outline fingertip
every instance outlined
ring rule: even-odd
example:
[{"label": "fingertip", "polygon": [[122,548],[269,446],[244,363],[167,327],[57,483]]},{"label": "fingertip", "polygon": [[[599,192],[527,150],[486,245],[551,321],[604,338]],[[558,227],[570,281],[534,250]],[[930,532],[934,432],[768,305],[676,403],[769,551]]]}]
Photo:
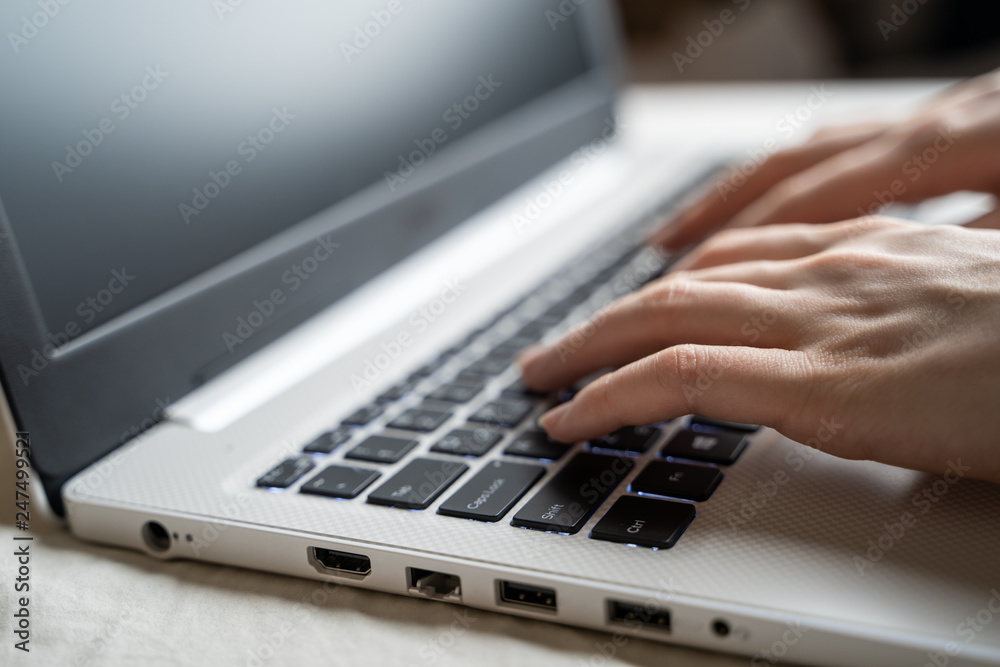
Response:
[{"label": "fingertip", "polygon": [[534,386],[538,383],[542,361],[548,350],[548,346],[541,344],[535,344],[521,351],[517,358],[517,363],[520,368],[524,382],[530,387],[537,388]]},{"label": "fingertip", "polygon": [[549,410],[538,418],[538,424],[550,437],[556,440],[565,441],[560,435],[564,430],[563,425],[566,420],[566,415],[573,410],[573,403],[570,401]]}]

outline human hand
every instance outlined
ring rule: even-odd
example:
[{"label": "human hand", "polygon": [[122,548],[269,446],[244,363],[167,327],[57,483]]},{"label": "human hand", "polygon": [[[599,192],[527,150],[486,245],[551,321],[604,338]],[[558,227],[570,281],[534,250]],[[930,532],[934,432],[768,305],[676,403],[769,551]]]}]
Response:
[{"label": "human hand", "polygon": [[865,459],[932,472],[943,472],[951,460],[973,467],[970,476],[1000,482],[1000,232],[947,226],[925,227],[881,217],[823,226],[801,224],[721,232],[694,251],[687,271],[672,273],[612,304],[554,345],[529,349],[520,358],[526,384],[537,390],[555,390],[604,367],[619,368],[588,385],[570,401],[546,413],[540,422],[553,438],[568,442],[600,436],[624,425],[648,424],[694,413],[731,421],[763,424],[801,442],[814,437],[824,420],[844,426],[824,450],[844,458]]},{"label": "human hand", "polygon": [[[1000,70],[952,87],[904,123],[875,123],[822,129],[804,144],[775,153],[743,180],[742,173],[735,170],[653,236],[652,243],[671,249],[680,249],[701,240],[718,229],[794,222],[827,223],[877,212],[885,203],[918,201],[963,190],[1000,194],[1000,99]],[[1000,211],[993,211],[968,226],[1000,228]]]}]

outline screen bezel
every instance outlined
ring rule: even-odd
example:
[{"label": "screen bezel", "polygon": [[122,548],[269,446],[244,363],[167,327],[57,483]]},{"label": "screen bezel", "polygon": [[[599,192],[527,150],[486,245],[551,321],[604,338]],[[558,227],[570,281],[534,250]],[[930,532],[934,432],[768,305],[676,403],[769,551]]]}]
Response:
[{"label": "screen bezel", "polygon": [[[579,34],[587,62],[582,75],[461,139],[409,179],[393,197],[380,182],[347,199],[54,350],[50,348],[45,324],[0,199],[0,305],[0,378],[18,428],[32,433],[32,462],[54,509],[62,515],[61,485],[74,474],[114,450],[161,416],[164,407],[258,350],[520,184],[544,170],[605,129],[622,79],[618,25],[607,0],[588,0],[568,17]],[[282,305],[283,315],[274,317],[231,353],[220,336],[253,301],[270,292],[276,275],[307,253],[320,237],[353,249],[338,260],[348,264],[350,280],[306,283]],[[21,365],[40,371],[25,384],[18,371]],[[356,248],[372,248],[363,256]],[[384,240],[405,239],[392,245]]]}]

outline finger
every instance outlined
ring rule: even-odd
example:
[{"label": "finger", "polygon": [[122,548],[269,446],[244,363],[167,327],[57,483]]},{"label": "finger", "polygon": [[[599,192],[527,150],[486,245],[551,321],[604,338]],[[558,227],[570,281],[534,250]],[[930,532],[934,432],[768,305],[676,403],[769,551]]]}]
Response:
[{"label": "finger", "polygon": [[902,134],[887,134],[879,139],[839,154],[780,183],[729,222],[730,227],[749,227],[791,222],[826,223],[874,213],[887,203],[917,201],[967,188],[976,189],[986,181],[986,176],[974,174],[993,174],[997,168],[983,164],[987,157],[970,142],[960,142],[960,136],[949,134],[949,128],[931,123],[922,129]]},{"label": "finger", "polygon": [[[567,386],[579,378],[601,369],[621,366],[670,346],[683,343],[698,343],[711,345],[740,344],[767,346],[790,345],[796,331],[801,331],[804,308],[791,306],[786,294],[743,284],[667,279],[653,284],[611,305],[552,345],[535,347],[523,353],[520,360],[524,382],[531,388],[541,391]],[[769,322],[764,327],[753,326],[755,319]],[[744,330],[749,323],[753,330]]]},{"label": "finger", "polygon": [[734,167],[726,178],[717,182],[713,188],[650,239],[651,244],[671,249],[679,249],[696,242],[727,223],[730,219],[785,179],[851,148],[867,143],[884,132],[887,127],[881,122],[827,129],[804,144],[783,150],[766,159],[754,172],[748,175],[738,167]]},{"label": "finger", "polygon": [[681,275],[686,279],[708,283],[743,284],[749,285],[770,290],[787,290],[799,284],[796,278],[800,267],[790,260],[784,261],[758,260],[715,266],[687,272]]},{"label": "finger", "polygon": [[795,259],[820,252],[848,236],[848,223],[838,225],[819,226],[807,224],[777,225],[759,228],[736,228],[720,231],[699,245],[671,267],[671,271],[697,270],[715,266],[755,260],[784,260]]},{"label": "finger", "polygon": [[606,375],[586,387],[571,400],[543,415],[539,422],[554,439],[569,442],[598,437],[626,425],[642,425],[674,418],[686,414],[695,413],[729,421],[760,424],[781,430],[805,402],[811,383],[811,366],[804,352],[765,348],[682,345],[667,349]]}]

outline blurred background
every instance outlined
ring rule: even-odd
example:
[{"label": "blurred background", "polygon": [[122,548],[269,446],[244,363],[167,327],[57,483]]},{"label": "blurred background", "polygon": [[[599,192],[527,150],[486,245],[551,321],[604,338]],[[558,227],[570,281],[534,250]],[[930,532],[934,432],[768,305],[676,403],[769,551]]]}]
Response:
[{"label": "blurred background", "polygon": [[629,45],[631,78],[635,82],[892,77],[968,77],[1000,67],[1000,2],[996,0],[669,0],[619,0]]}]

